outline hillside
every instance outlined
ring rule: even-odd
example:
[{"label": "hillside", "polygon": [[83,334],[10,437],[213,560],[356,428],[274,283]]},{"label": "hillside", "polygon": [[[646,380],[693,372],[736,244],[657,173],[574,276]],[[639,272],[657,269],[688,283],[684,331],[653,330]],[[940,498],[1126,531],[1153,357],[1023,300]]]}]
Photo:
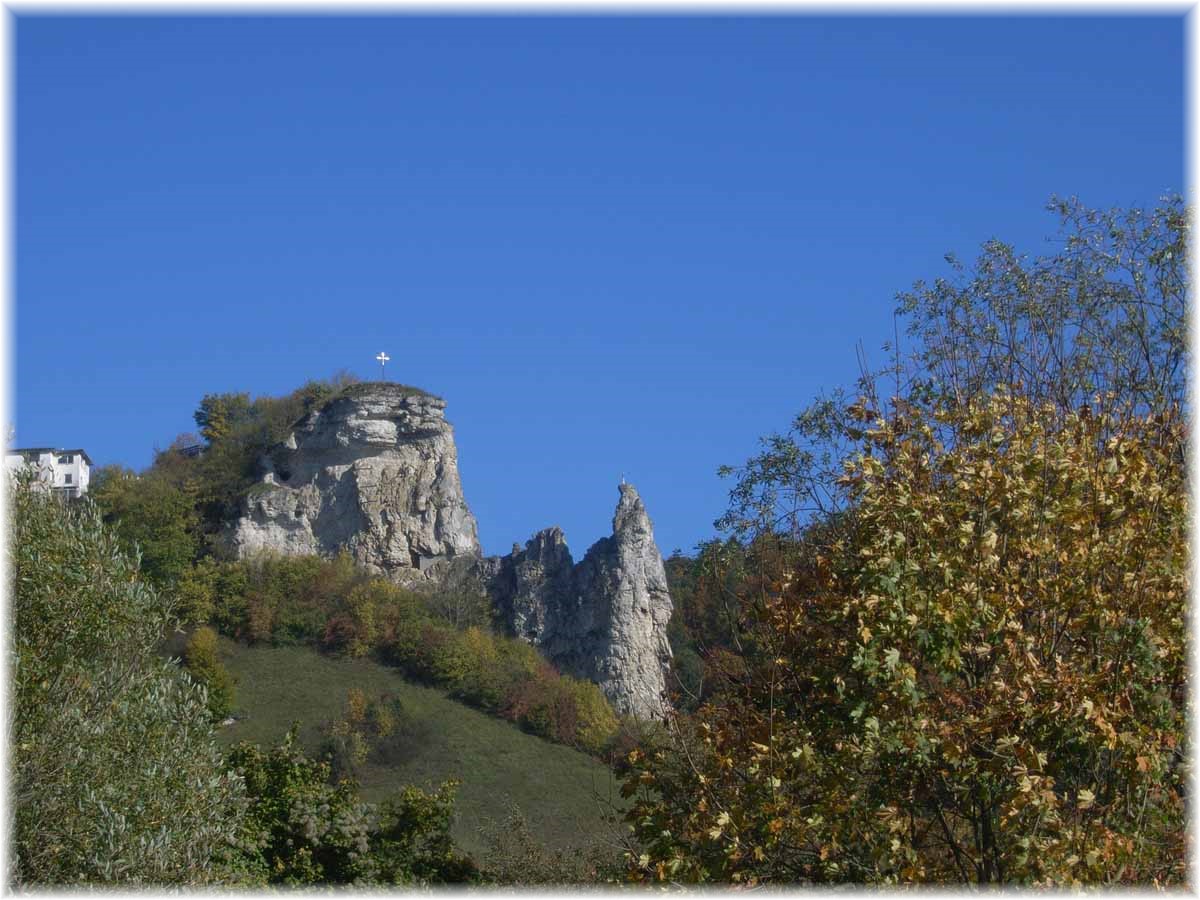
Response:
[{"label": "hillside", "polygon": [[219,741],[226,746],[246,739],[267,746],[279,741],[293,721],[301,722],[300,739],[311,752],[322,744],[321,725],[342,716],[348,690],[356,687],[372,698],[387,693],[399,699],[407,716],[404,739],[383,760],[369,759],[359,774],[362,798],[377,802],[405,783],[432,789],[451,776],[460,779],[454,837],[471,854],[485,849],[478,829],[490,819],[502,819],[514,802],[522,809],[536,838],[553,847],[588,844],[602,838],[615,827],[604,822],[604,812],[620,800],[609,770],[591,757],[522,732],[519,728],[450,700],[442,691],[408,682],[395,671],[364,659],[336,659],[299,647],[250,647],[222,638],[220,652],[230,672],[237,678],[237,715],[246,717],[220,730]]}]

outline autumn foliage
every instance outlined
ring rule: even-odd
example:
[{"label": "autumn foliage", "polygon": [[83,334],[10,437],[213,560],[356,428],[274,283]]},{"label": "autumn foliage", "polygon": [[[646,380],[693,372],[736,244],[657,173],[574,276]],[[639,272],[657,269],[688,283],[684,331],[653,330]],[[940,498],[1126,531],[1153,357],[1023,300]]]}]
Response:
[{"label": "autumn foliage", "polygon": [[1052,883],[1174,883],[1184,879],[1184,700],[1186,691],[1187,501],[1181,423],[1165,415],[1120,418],[1084,407],[1066,416],[1004,390],[959,408],[899,407],[889,419],[859,403],[849,412],[861,425],[859,450],[846,459],[842,483],[851,502],[843,527],[779,553],[775,579],[765,578],[745,604],[756,649],[719,697],[691,719],[678,719],[673,747],[635,752],[625,790],[637,799],[631,819],[644,845],[633,866],[640,877],[664,880]]}]

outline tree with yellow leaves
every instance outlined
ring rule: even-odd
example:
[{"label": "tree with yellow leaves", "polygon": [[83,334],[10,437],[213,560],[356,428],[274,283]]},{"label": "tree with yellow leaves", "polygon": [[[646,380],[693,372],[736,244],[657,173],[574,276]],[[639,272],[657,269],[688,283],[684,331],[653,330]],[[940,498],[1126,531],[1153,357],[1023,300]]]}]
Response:
[{"label": "tree with yellow leaves", "polygon": [[[970,280],[918,287],[901,300],[924,342],[906,368],[899,360],[886,379],[865,375],[856,403],[830,397],[798,416],[792,435],[776,436],[740,472],[724,527],[744,537],[750,558],[739,586],[739,651],[707,666],[714,685],[701,709],[670,721],[670,740],[631,753],[625,783],[636,844],[629,849],[633,877],[661,881],[1057,884],[1177,884],[1184,881],[1188,557],[1182,330],[1186,217],[1177,202],[1150,214],[1093,213],[1069,203],[1059,209],[1073,229],[1060,256],[1028,265],[1001,245],[989,245]],[[879,401],[882,384],[896,387],[890,402]]]},{"label": "tree with yellow leaves", "polygon": [[721,700],[675,726],[685,732],[674,749],[635,757],[626,787],[638,799],[630,817],[648,848],[635,869],[648,877],[721,880],[1026,883],[1178,882],[1184,877],[1182,748],[1186,683],[1187,491],[1180,459],[1184,434],[1180,422],[1154,415],[1122,423],[1081,409],[1060,425],[1054,415],[1007,391],[957,411],[882,419],[861,405],[855,411],[865,430],[861,451],[846,461],[844,481],[853,505],[853,524],[828,545],[798,548],[790,564],[805,577],[763,585],[748,629],[758,646]]}]

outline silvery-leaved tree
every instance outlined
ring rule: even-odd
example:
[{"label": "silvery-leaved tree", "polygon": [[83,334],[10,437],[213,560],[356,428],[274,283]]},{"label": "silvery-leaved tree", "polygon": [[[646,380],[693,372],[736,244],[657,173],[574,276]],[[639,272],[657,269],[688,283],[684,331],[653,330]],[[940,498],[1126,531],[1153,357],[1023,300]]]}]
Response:
[{"label": "silvery-leaved tree", "polygon": [[171,620],[166,602],[141,578],[137,565],[89,503],[68,504],[23,483],[11,492],[8,542],[12,575],[10,802],[13,830],[10,884],[16,886],[71,884],[196,885],[238,881],[234,859],[246,806],[242,781],[229,771],[213,740],[204,691],[155,650]]}]

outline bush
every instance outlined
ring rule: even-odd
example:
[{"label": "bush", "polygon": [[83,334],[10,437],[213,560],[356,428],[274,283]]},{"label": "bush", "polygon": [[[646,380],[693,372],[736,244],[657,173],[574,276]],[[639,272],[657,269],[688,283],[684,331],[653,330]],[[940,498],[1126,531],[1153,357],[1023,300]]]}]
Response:
[{"label": "bush", "polygon": [[251,803],[247,824],[252,837],[245,852],[247,866],[270,884],[303,885],[318,883],[346,884],[370,878],[374,872],[369,852],[370,808],[358,801],[352,782],[329,783],[331,771],[327,763],[310,760],[298,746],[294,728],[280,745],[266,752],[251,743],[240,743],[229,752],[229,764],[243,776]]},{"label": "bush", "polygon": [[598,686],[591,682],[570,678],[566,680],[575,709],[576,727],[573,741],[579,748],[593,755],[600,755],[620,728],[620,720]]},{"label": "bush", "polygon": [[238,639],[248,639],[249,603],[248,599],[249,589],[248,569],[244,563],[228,562],[216,564],[209,573],[197,565],[193,570],[194,576],[200,585],[205,585],[198,590],[211,590],[214,608],[210,622],[219,632]]},{"label": "bush", "polygon": [[334,597],[329,607],[336,610],[326,622],[326,633],[321,645],[329,651],[343,653],[356,657],[367,654],[381,642],[385,633],[394,639],[398,619],[406,605],[416,612],[417,602],[409,593],[385,580],[374,578],[355,585],[344,597]]},{"label": "bush", "polygon": [[527,886],[614,884],[623,880],[622,854],[618,848],[599,842],[586,847],[548,848],[534,836],[522,811],[515,805],[502,821],[488,823],[478,830],[488,848],[480,863],[482,880],[485,884]]},{"label": "bush", "polygon": [[[269,883],[292,886],[330,884],[362,886],[469,882],[475,880],[475,868],[470,859],[455,847],[449,834],[453,813],[454,782],[445,784],[432,796],[414,787],[405,787],[379,807],[359,801],[352,780],[330,784],[332,772],[329,763],[309,759],[297,745],[294,727],[279,746],[266,751],[245,742],[230,750],[229,761],[243,775],[250,798],[249,835],[244,852],[247,867]],[[356,701],[351,697],[349,716],[355,716]]]},{"label": "bush", "polygon": [[495,637],[477,627],[469,627],[462,635],[460,643],[465,665],[464,675],[454,694],[466,702],[493,712],[499,709],[503,695],[503,685],[498,665],[500,658]]},{"label": "bush", "polygon": [[182,625],[199,625],[212,621],[217,612],[217,583],[221,565],[209,557],[205,557],[184,571],[176,583],[174,591],[177,613]]},{"label": "bush", "polygon": [[429,622],[422,630],[422,634],[429,647],[429,677],[432,682],[444,687],[454,695],[458,695],[466,681],[471,676],[472,662],[469,646],[462,633],[450,626]]},{"label": "bush", "polygon": [[210,627],[204,626],[199,628],[192,634],[185,647],[183,658],[189,673],[195,680],[206,688],[208,709],[213,719],[219,722],[232,712],[235,695],[234,679],[218,658],[217,633]]}]

